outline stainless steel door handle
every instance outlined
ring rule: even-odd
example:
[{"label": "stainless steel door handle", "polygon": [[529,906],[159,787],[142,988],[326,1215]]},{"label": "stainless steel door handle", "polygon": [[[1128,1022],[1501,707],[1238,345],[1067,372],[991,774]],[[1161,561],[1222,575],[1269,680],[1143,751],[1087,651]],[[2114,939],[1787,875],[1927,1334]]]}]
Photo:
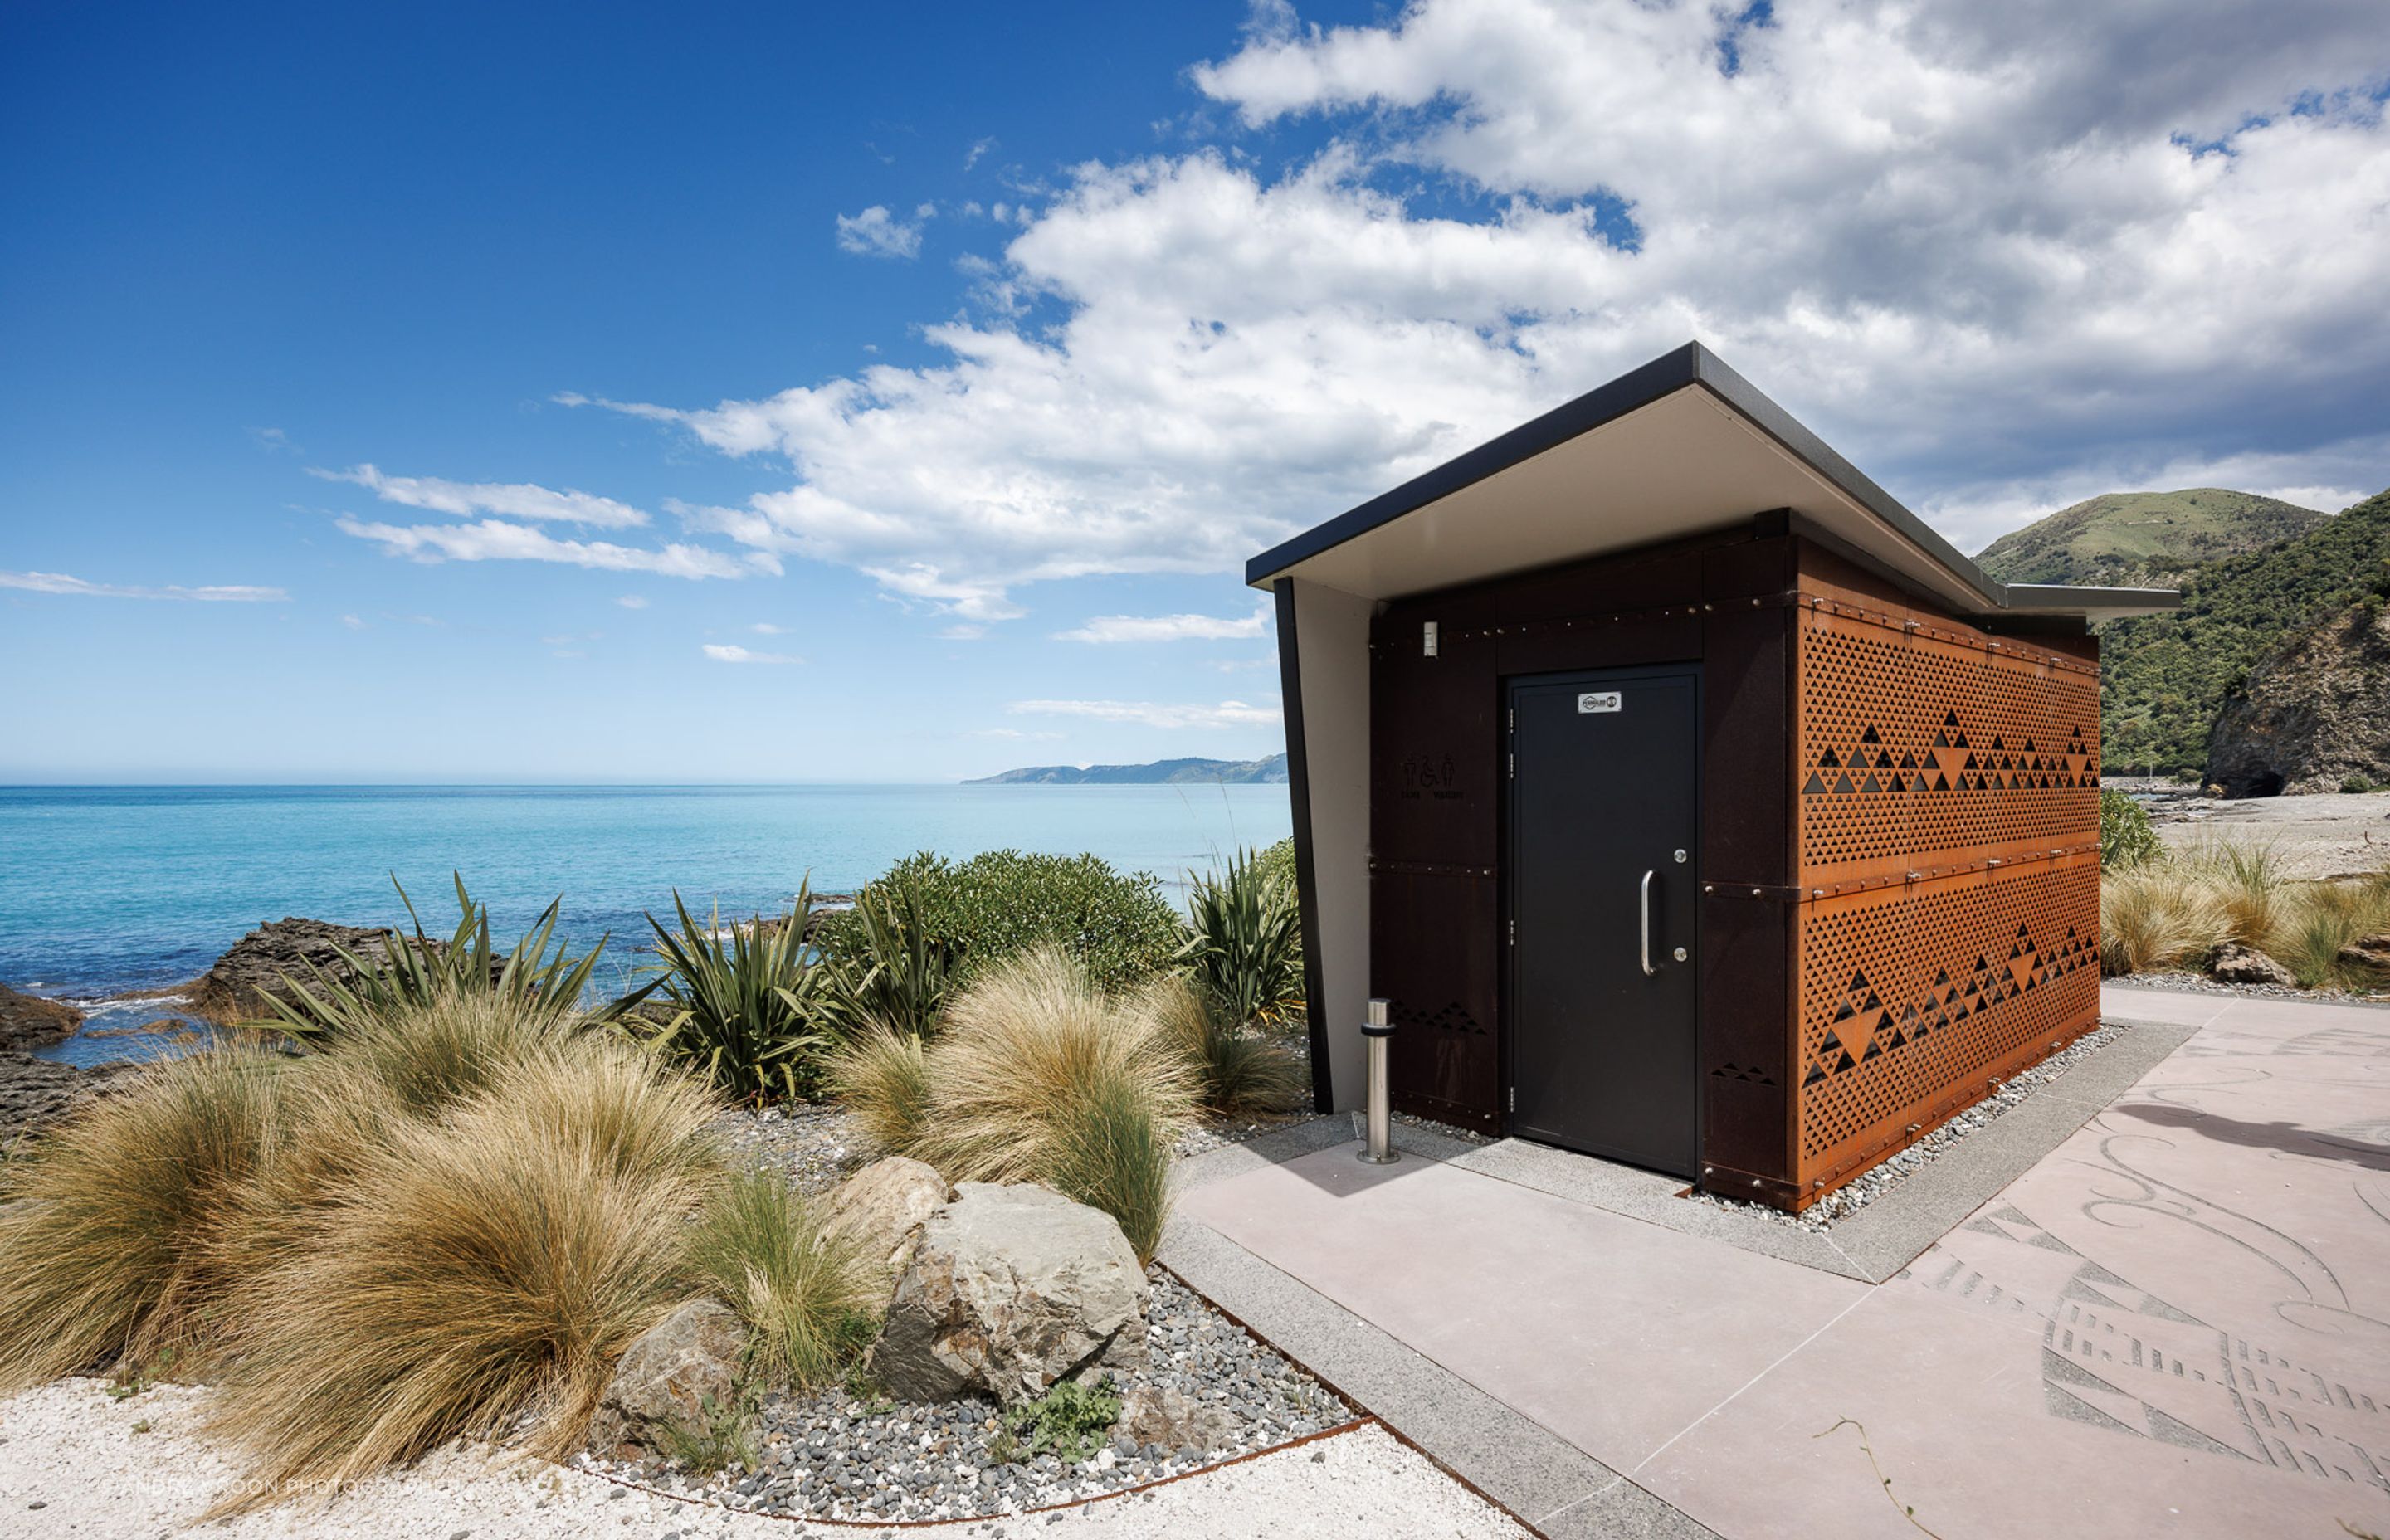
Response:
[{"label": "stainless steel door handle", "polygon": [[1651,886],[1656,874],[1655,870],[1647,870],[1640,882],[1640,966],[1645,976],[1653,976],[1657,971],[1651,959]]}]

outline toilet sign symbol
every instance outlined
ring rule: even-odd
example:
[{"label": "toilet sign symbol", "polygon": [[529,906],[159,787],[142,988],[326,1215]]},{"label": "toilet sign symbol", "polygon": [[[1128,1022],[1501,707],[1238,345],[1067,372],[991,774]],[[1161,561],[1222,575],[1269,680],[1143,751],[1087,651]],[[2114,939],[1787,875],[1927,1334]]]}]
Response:
[{"label": "toilet sign symbol", "polygon": [[1577,698],[1577,709],[1580,714],[1619,712],[1622,707],[1621,692],[1613,690],[1581,693]]}]

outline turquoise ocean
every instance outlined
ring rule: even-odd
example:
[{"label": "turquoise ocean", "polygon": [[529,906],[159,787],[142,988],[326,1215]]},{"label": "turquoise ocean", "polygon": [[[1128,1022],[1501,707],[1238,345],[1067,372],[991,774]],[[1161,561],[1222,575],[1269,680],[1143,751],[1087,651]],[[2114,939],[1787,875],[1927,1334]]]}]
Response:
[{"label": "turquoise ocean", "polygon": [[119,997],[194,979],[244,931],[289,915],[361,925],[404,925],[393,873],[434,934],[456,925],[452,871],[490,908],[494,930],[509,943],[560,893],[564,929],[578,950],[612,932],[599,981],[628,982],[648,932],[644,912],[667,917],[675,887],[693,911],[739,917],[782,908],[808,875],[815,892],[850,892],[907,853],[925,849],[958,857],[994,849],[1097,854],[1124,870],[1154,872],[1176,897],[1187,872],[1206,870],[1238,846],[1269,844],[1291,830],[1288,788],[1258,785],[1018,787],[808,785],[668,787],[236,787],[0,788],[0,983],[82,1003],[94,1013],[84,1033],[49,1052],[75,1060],[117,1056],[135,1046],[102,1030],[172,1014],[173,1002]]}]

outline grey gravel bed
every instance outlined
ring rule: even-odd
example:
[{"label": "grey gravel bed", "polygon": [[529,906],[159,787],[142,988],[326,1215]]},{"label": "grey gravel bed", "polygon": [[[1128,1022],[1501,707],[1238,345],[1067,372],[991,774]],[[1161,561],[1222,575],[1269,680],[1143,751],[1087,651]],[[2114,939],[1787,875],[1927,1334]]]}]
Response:
[{"label": "grey gravel bed", "polygon": [[[759,1110],[746,1107],[726,1110],[714,1119],[714,1131],[745,1163],[778,1168],[802,1192],[828,1191],[877,1156],[857,1122],[838,1103],[785,1102]],[[1286,1111],[1206,1121],[1185,1133],[1174,1148],[1179,1160],[1245,1141],[1313,1116],[1312,1097],[1307,1088],[1298,1104]],[[1307,1084],[1309,1060],[1308,1037],[1300,1032],[1287,1034],[1283,1042],[1304,1068]]]},{"label": "grey gravel bed", "polygon": [[2385,1004],[2379,992],[2350,992],[2333,988],[2308,989],[2273,984],[2228,982],[2199,972],[2163,972],[2108,977],[2102,980],[2103,986],[2176,993],[2191,993],[2338,1004]]},{"label": "grey gravel bed", "polygon": [[583,1455],[576,1464],[662,1492],[709,1500],[738,1510],[847,1521],[986,1519],[1075,1502],[1269,1448],[1351,1421],[1358,1414],[1326,1388],[1216,1312],[1162,1270],[1153,1268],[1147,1306],[1150,1367],[1117,1383],[1124,1392],[1137,1384],[1171,1391],[1226,1411],[1236,1432],[1214,1449],[1139,1447],[1118,1436],[1085,1462],[1067,1462],[1049,1454],[1000,1463],[991,1451],[1004,1425],[996,1404],[977,1397],[944,1404],[869,1402],[842,1392],[809,1397],[774,1396],[761,1407],[756,1440],[761,1468],[698,1478],[663,1462],[610,1462]]},{"label": "grey gravel bed", "polygon": [[2130,1028],[2108,1022],[2005,1083],[1998,1090],[1877,1166],[1825,1196],[1799,1214],[1727,1196],[1697,1191],[1686,1193],[1686,1200],[1754,1215],[1792,1227],[1826,1234],[1836,1222],[1849,1217],[2013,1108],[2024,1103],[2057,1079],[2071,1064],[2101,1050]]}]

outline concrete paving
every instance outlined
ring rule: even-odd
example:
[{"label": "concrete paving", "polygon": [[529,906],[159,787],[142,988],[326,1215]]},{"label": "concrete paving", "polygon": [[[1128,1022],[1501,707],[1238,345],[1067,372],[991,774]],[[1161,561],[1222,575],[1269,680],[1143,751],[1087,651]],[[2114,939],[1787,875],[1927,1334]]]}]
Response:
[{"label": "concrete paving", "polygon": [[1186,1192],[1164,1259],[1250,1325],[1343,1387],[1459,1473],[1551,1534],[1897,1535],[2226,1535],[2390,1533],[2390,1012],[2290,1001],[2110,989],[2111,1017],[2152,1024],[2124,1038],[2171,1050],[2147,1063],[2114,1061],[1999,1146],[1991,1166],[2014,1172],[1936,1235],[1895,1238],[1855,1266],[1651,1216],[1674,1187],[1574,1156],[1411,1137],[1412,1158],[1382,1169],[1360,1164],[1328,1120],[1289,1132],[1279,1148],[1216,1152]]}]

